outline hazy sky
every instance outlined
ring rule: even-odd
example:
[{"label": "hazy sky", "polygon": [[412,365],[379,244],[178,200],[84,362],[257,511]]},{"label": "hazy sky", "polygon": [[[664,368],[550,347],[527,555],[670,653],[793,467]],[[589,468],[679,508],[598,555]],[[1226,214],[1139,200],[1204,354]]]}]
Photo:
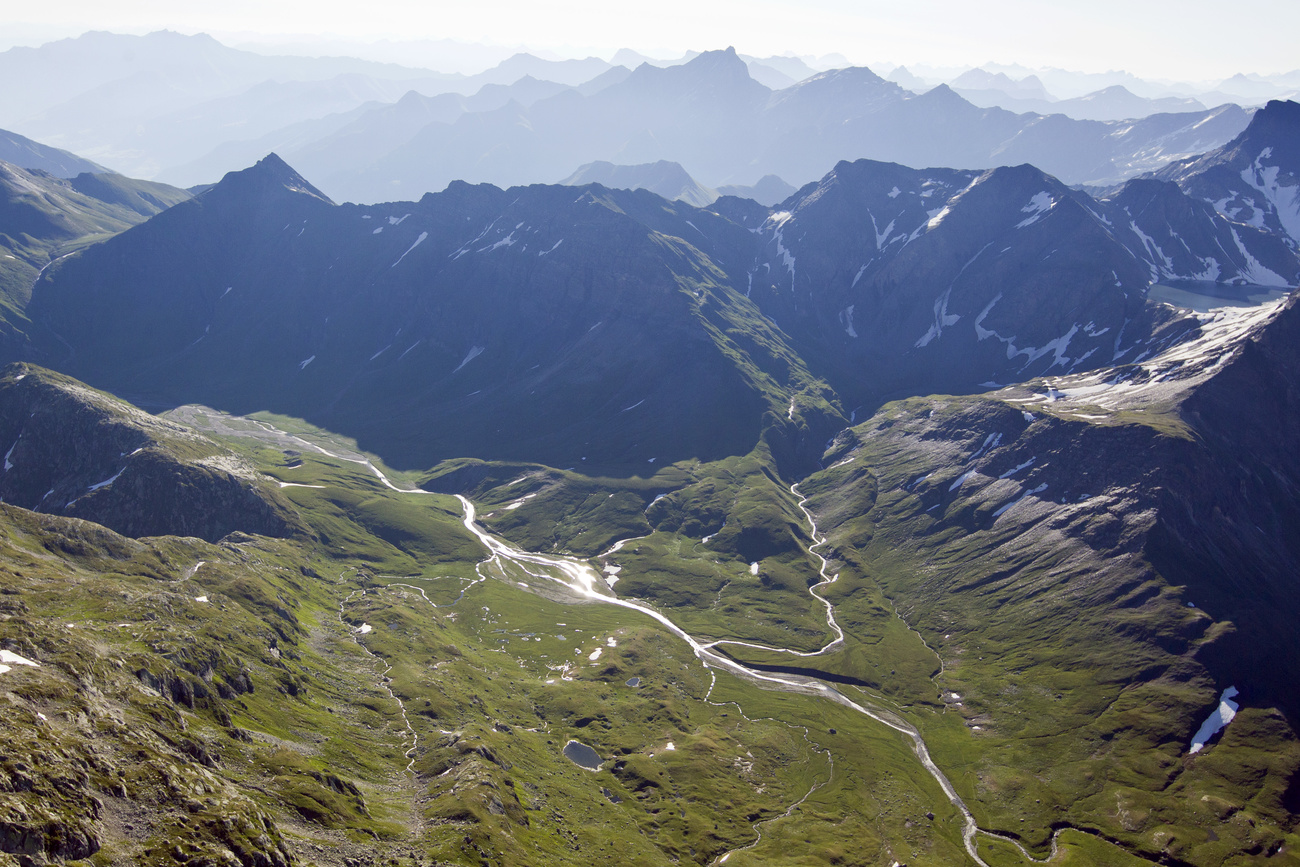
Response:
[{"label": "hazy sky", "polygon": [[1096,71],[1124,69],[1150,79],[1217,80],[1238,72],[1278,73],[1300,68],[1295,35],[1300,32],[1300,2],[1293,0],[955,0],[694,0],[657,0],[654,4],[624,0],[477,0],[370,0],[44,0],[38,3],[7,3],[0,10],[0,48],[96,29],[141,33],[158,29],[211,33],[219,38],[241,32],[288,36],[319,35],[368,40],[451,39],[546,49],[567,55],[608,55],[624,46],[659,57],[732,45],[748,55],[840,53],[859,64],[903,63],[960,66],[995,62]]}]

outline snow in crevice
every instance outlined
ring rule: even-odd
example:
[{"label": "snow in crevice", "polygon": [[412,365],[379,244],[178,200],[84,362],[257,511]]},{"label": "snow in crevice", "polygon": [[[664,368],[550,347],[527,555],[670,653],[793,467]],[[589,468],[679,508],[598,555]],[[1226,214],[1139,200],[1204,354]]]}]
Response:
[{"label": "snow in crevice", "polygon": [[110,478],[98,483],[90,485],[87,490],[89,492],[93,492],[113,484],[125,471],[126,467],[124,467]]},{"label": "snow in crevice", "polygon": [[839,318],[844,327],[848,336],[856,339],[859,335],[855,330],[853,324],[853,316],[855,305],[850,305],[839,314]]},{"label": "snow in crevice", "polygon": [[1050,353],[1054,354],[1051,367],[1059,366],[1068,367],[1072,359],[1065,353],[1076,334],[1081,330],[1081,326],[1076,323],[1064,334],[1049,341],[1041,347],[1018,347],[1015,342],[1015,336],[1004,337],[995,331],[984,327],[983,321],[1002,297],[1001,292],[993,298],[976,319],[974,325],[978,339],[982,341],[991,337],[1001,341],[1006,347],[1006,354],[1009,361],[1023,354],[1025,360],[1022,369]]},{"label": "snow in crevice", "polygon": [[390,343],[373,354],[368,360],[372,361],[376,359],[386,351],[391,348],[392,344]]},{"label": "snow in crevice", "polygon": [[623,413],[628,412],[644,404],[646,399],[643,399],[631,405],[624,408],[619,412]]},{"label": "snow in crevice", "polygon": [[976,470],[970,470],[957,477],[955,481],[949,487],[949,492],[955,491],[960,488],[963,484],[976,474]]},{"label": "snow in crevice", "polygon": [[[501,218],[499,215],[487,225],[479,235],[456,250],[448,257],[454,260],[459,258],[467,253],[471,252],[475,245],[489,234],[489,233]],[[581,201],[581,195],[577,201]]]},{"label": "snow in crevice", "polygon": [[960,319],[960,314],[947,314],[947,308],[952,289],[951,285],[936,301],[934,305],[934,320],[929,329],[914,345],[915,348],[923,348],[935,339],[941,336],[944,327],[956,324]]},{"label": "snow in crevice", "polygon": [[969,460],[974,461],[990,450],[999,446],[1003,435],[999,432],[997,433],[992,433],[987,436],[978,450],[972,454]]},{"label": "snow in crevice", "polygon": [[310,364],[316,359],[316,355],[314,354],[309,357],[301,362],[300,362],[298,366],[300,371]]},{"label": "snow in crevice", "polygon": [[1233,719],[1239,709],[1239,704],[1232,700],[1240,693],[1235,686],[1229,686],[1221,695],[1219,704],[1206,720],[1202,724],[1194,736],[1188,751],[1190,755],[1200,752],[1212,737],[1226,727]]},{"label": "snow in crevice", "polygon": [[467,365],[471,361],[479,356],[485,351],[485,347],[481,346],[475,345],[468,352],[461,362],[451,373],[455,373]]},{"label": "snow in crevice", "polygon": [[3,465],[4,472],[8,472],[14,466],[10,459],[21,437],[21,433],[19,437],[4,455],[4,467]]},{"label": "snow in crevice", "polygon": [[886,241],[895,227],[896,219],[891,219],[883,231],[879,229],[875,216],[869,213],[873,226],[873,232],[875,236],[876,249],[878,251],[883,249]]},{"label": "snow in crevice", "polygon": [[1015,500],[1003,506],[994,512],[994,519],[1001,516],[1025,500],[1031,497],[1041,493],[1047,489],[1047,483],[1043,483],[1034,488],[1027,491]]},{"label": "snow in crevice", "polygon": [[422,339],[418,339],[404,351],[399,356],[397,360],[399,361],[403,358],[418,346],[422,341]]},{"label": "snow in crevice", "polygon": [[416,240],[393,264],[390,268],[396,267],[404,258],[424,241],[428,236],[428,231],[421,233]]},{"label": "snow in crevice", "polygon": [[1151,271],[1151,278],[1154,282],[1163,276],[1174,278],[1174,264],[1171,258],[1167,256],[1153,238],[1143,232],[1136,222],[1131,220],[1130,225],[1131,230],[1136,234],[1142,243]]},{"label": "snow in crevice", "polygon": [[935,229],[941,225],[943,221],[951,211],[951,205],[947,204],[940,208],[927,211],[928,220],[925,227],[927,231]]},{"label": "snow in crevice", "polygon": [[1056,203],[1049,192],[1043,191],[1033,196],[1028,204],[1020,212],[1031,215],[1014,226],[1017,229],[1024,228],[1036,222],[1054,207]]},{"label": "snow in crevice", "polygon": [[794,217],[790,211],[782,211],[769,217],[767,223],[771,225],[777,254],[781,259],[790,274],[791,282],[791,287],[793,290],[796,274],[795,269],[796,259],[789,249],[785,248],[783,234],[786,224]]},{"label": "snow in crevice", "polygon": [[1284,230],[1293,240],[1300,241],[1300,184],[1294,183],[1286,184],[1279,182],[1280,166],[1264,166],[1263,161],[1271,157],[1272,148],[1266,148],[1254,161],[1253,165],[1242,171],[1242,177],[1245,182],[1261,193],[1272,206],[1278,220]]},{"label": "snow in crevice", "polygon": [[1026,461],[1007,471],[998,476],[999,479],[1006,479],[1033,465],[1036,461],[1036,457],[1031,457]]},{"label": "snow in crevice", "polygon": [[508,247],[513,246],[517,241],[514,235],[514,231],[511,231],[506,237],[493,243],[478,249],[476,252],[481,253],[494,251],[503,246]]},{"label": "snow in crevice", "polygon": [[1229,227],[1236,246],[1245,260],[1241,273],[1249,282],[1265,286],[1281,288],[1290,288],[1290,284],[1283,278],[1264,266],[1247,250],[1235,227]]},{"label": "snow in crevice", "polygon": [[947,307],[951,294],[957,283],[967,270],[993,243],[989,242],[961,267],[948,288],[940,298],[936,300],[934,311],[935,319],[929,330],[915,344],[915,348],[921,348],[942,335],[943,328],[957,323],[962,317],[958,314],[947,314]]},{"label": "snow in crevice", "polygon": [[553,252],[563,243],[564,239],[562,238],[555,243],[550,249],[538,252],[539,257],[547,255],[552,252]]},{"label": "snow in crevice", "polygon": [[399,218],[390,216],[387,219],[389,226],[399,226],[403,221],[412,215],[408,213]]}]

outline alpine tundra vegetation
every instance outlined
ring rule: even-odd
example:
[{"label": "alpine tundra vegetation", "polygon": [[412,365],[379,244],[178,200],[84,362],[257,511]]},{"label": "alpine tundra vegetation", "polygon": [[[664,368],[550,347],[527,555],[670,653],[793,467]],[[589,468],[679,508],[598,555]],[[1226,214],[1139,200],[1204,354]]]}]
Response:
[{"label": "alpine tundra vegetation", "polygon": [[[1300,451],[1300,104],[1281,100],[1111,122],[978,109],[946,86],[917,95],[860,67],[759,84],[754,63],[727,49],[674,66],[595,70],[605,81],[498,103],[407,98],[297,131],[303,161],[324,167],[350,148],[372,154],[318,188],[275,152],[192,190],[127,177],[15,134],[0,145],[0,573],[0,865],[798,865],[1231,865],[1300,863]],[[321,191],[366,188],[419,197],[357,205]],[[234,78],[238,59],[203,43],[207,59]]]}]

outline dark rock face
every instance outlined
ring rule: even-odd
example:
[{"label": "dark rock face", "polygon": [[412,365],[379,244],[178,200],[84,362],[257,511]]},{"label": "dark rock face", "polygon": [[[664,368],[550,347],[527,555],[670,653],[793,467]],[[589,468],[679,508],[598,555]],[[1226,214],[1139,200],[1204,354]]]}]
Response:
[{"label": "dark rock face", "polygon": [[1300,249],[1300,102],[1273,100],[1255,114],[1246,129],[1226,144],[1200,156],[1174,163],[1156,173],[1157,178],[1175,182],[1189,195],[1209,203],[1233,222],[1263,228],[1286,240],[1292,250]]},{"label": "dark rock face", "polygon": [[849,405],[877,406],[881,400],[911,394],[976,390],[987,382],[1010,383],[1034,376],[1087,370],[1132,356],[1161,329],[1165,315],[1148,310],[1144,295],[1151,280],[1179,278],[1292,285],[1300,278],[1300,261],[1280,238],[1250,226],[1235,225],[1170,184],[1149,180],[1130,182],[1108,199],[1094,199],[1027,165],[977,172],[942,169],[913,170],[899,165],[863,161],[838,164],[832,173],[784,202],[756,231],[764,244],[747,276],[747,291]]},{"label": "dark rock face", "polygon": [[0,438],[6,442],[0,485],[0,497],[7,503],[32,510],[92,520],[127,536],[186,535],[214,541],[236,530],[283,537],[293,529],[292,511],[276,493],[259,483],[223,448],[179,426],[167,423],[71,380],[31,366],[15,365],[6,370],[0,388]]},{"label": "dark rock face", "polygon": [[[1300,430],[1300,301],[1294,298],[1239,347],[1220,347],[1186,366],[1225,360],[1209,377],[1172,390],[1158,420],[1153,410],[1087,408],[1089,395],[1074,409],[1026,398],[1035,387],[962,398],[924,398],[887,406],[870,421],[840,435],[827,463],[862,454],[888,457],[870,468],[877,476],[845,479],[833,497],[845,503],[868,481],[891,494],[870,521],[878,536],[863,544],[847,533],[866,509],[836,505],[824,514],[828,531],[888,561],[890,545],[905,545],[918,563],[943,563],[928,576],[894,588],[902,597],[943,608],[996,598],[1008,600],[999,615],[1023,626],[1070,615],[1195,664],[1223,684],[1236,683],[1258,703],[1300,713],[1292,682],[1300,647],[1293,616],[1300,606],[1300,460],[1293,447]],[[1141,367],[1135,364],[1097,374],[1095,380],[1120,378]],[[1068,390],[1071,380],[1053,379]]]},{"label": "dark rock face", "polygon": [[1148,309],[1144,292],[1151,279],[1182,276],[1233,281],[1300,279],[1300,262],[1281,240],[1256,227],[1234,224],[1166,182],[1136,181],[1108,199],[1094,199],[1027,165],[978,172],[847,162],[772,210],[729,196],[705,210],[642,192],[545,185],[510,189],[456,183],[417,202],[337,207],[275,155],[135,229],[58,264],[37,284],[27,314],[54,335],[39,346],[43,358],[99,387],[165,402],[201,402],[242,413],[270,407],[350,434],[395,466],[425,467],[450,456],[539,461],[554,466],[620,466],[619,472],[692,457],[706,460],[750,450],[761,435],[784,465],[808,468],[845,417],[901,395],[979,390],[984,384],[1088,370],[1138,355],[1174,314]]}]

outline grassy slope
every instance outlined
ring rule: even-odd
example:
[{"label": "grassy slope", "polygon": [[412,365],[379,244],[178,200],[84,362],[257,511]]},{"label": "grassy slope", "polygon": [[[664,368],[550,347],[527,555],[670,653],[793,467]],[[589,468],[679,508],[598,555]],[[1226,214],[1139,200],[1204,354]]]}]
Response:
[{"label": "grassy slope", "polygon": [[[92,525],[4,508],[0,643],[43,664],[2,673],[14,736],[4,759],[9,791],[0,801],[0,828],[47,829],[36,845],[98,863],[153,863],[262,851],[272,862],[335,864],[357,857],[460,864],[708,863],[730,850],[729,864],[963,864],[959,818],[898,734],[837,706],[713,675],[649,618],[599,605],[564,605],[519,586],[538,579],[499,564],[477,568],[484,551],[460,524],[460,506],[448,495],[393,492],[366,468],[229,422],[224,441],[278,481],[318,541],[125,539]],[[1249,705],[1207,753],[1189,760],[1185,740],[1217,695],[1195,655],[1224,629],[1136,566],[1100,575],[1083,542],[1042,516],[1003,527],[988,520],[999,499],[949,488],[984,431],[1019,417],[960,398],[898,404],[860,428],[828,469],[802,484],[824,533],[835,583],[822,589],[849,635],[843,651],[808,663],[838,677],[846,695],[899,712],[921,728],[933,754],[984,827],[1010,834],[1042,858],[1060,826],[1058,864],[1241,863],[1283,847],[1270,864],[1290,859],[1295,796],[1286,782],[1300,763],[1300,749],[1284,717]],[[650,600],[695,634],[816,649],[830,639],[822,607],[805,591],[819,567],[798,505],[762,445],[745,457],[664,467],[649,478],[603,479],[532,465],[455,461],[425,477],[429,486],[470,492],[489,526],[529,549],[601,554],[616,540],[638,537],[599,563],[620,566],[619,594]],[[606,762],[593,774],[558,752],[571,737],[593,746]],[[1089,617],[1078,591],[1123,593],[1117,615]],[[992,865],[1026,863],[1011,843],[981,837],[981,852]],[[344,454],[356,445],[284,418],[275,421]],[[788,666],[790,657],[733,647],[747,661]],[[1050,530],[1060,542],[1045,559],[1029,541]],[[945,436],[894,436],[941,427]]]},{"label": "grassy slope", "polygon": [[[8,616],[0,625],[0,642],[43,665],[3,673],[15,734],[4,765],[11,781],[30,775],[41,780],[32,792],[11,791],[0,808],[9,827],[46,826],[46,840],[95,837],[99,852],[67,850],[97,863],[158,863],[258,850],[284,861],[332,863],[363,855],[414,863],[586,864],[615,856],[622,863],[703,862],[754,841],[757,822],[765,833],[754,851],[734,854],[728,863],[874,863],[887,859],[941,864],[959,857],[958,824],[900,737],[845,712],[801,697],[761,692],[725,677],[716,684],[685,646],[645,619],[600,606],[564,606],[521,591],[511,574],[473,585],[479,546],[459,525],[458,505],[448,497],[394,493],[361,466],[309,454],[297,461],[261,444],[232,441],[281,480],[326,487],[283,489],[322,540],[320,547],[237,536],[215,546],[189,539],[126,540],[93,525],[6,509],[3,580]],[[580,769],[558,753],[570,737],[582,739],[610,760],[598,774]],[[793,819],[777,818],[813,788]]]},{"label": "grassy slope", "polygon": [[[842,579],[828,591],[846,623],[875,613],[881,597],[897,602],[900,617],[919,632],[941,665],[930,694],[939,700],[918,703],[912,718],[984,827],[1019,837],[1038,857],[1047,857],[1053,828],[1074,827],[1120,842],[1129,852],[1180,863],[1218,864],[1295,846],[1293,779],[1300,764],[1300,746],[1288,720],[1275,709],[1245,707],[1220,742],[1200,757],[1188,757],[1186,745],[1222,690],[1198,660],[1234,627],[1186,605],[1182,587],[1171,586],[1146,562],[1140,544],[1151,519],[1142,490],[1117,488],[1095,477],[1080,506],[1030,500],[999,518],[994,513],[1043,477],[1060,496],[1062,480],[1049,469],[1068,467],[1079,423],[1046,417],[991,451],[980,479],[953,488],[989,431],[1014,425],[1021,411],[971,398],[926,398],[887,406],[833,456],[841,463],[804,483],[829,529]],[[1157,424],[1126,422],[1107,430],[1115,463],[1160,449],[1160,437],[1184,435],[1157,419]],[[990,841],[987,851],[1001,863],[1023,863],[1006,845]],[[1006,481],[987,482],[1036,453],[1038,463]],[[1070,856],[1087,864],[1094,844],[1064,834],[1082,848]],[[913,690],[886,679],[882,689],[901,698]],[[1094,439],[1088,450],[1094,457],[1109,446]],[[896,637],[880,644],[907,645]]]}]

